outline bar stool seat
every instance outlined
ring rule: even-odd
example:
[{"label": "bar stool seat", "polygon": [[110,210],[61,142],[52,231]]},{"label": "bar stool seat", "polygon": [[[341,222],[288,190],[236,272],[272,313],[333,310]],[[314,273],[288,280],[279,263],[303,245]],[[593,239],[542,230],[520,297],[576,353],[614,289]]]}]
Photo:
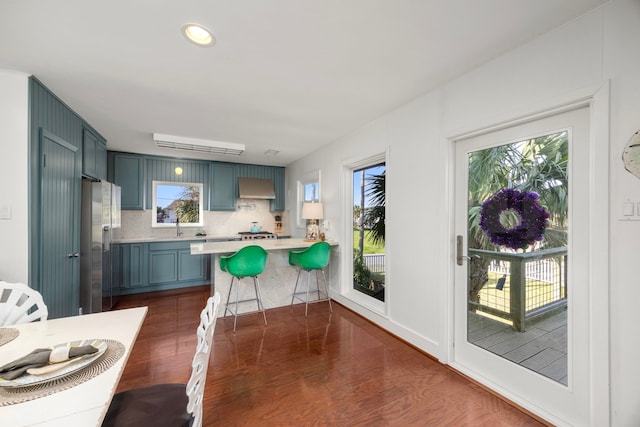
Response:
[{"label": "bar stool seat", "polygon": [[[262,301],[261,293],[258,276],[263,272],[265,267],[268,253],[261,247],[256,245],[251,245],[243,248],[231,255],[225,256],[220,256],[219,262],[221,270],[229,273],[232,277],[226,302],[224,316],[229,312],[234,316],[234,333],[236,330],[237,316],[243,314],[249,314],[252,312],[243,313],[239,313],[238,306],[241,303],[256,301],[257,305],[257,311],[262,312],[264,320],[264,324],[267,325],[265,310]],[[247,277],[253,277],[255,298],[240,300],[239,288],[241,279]],[[237,280],[235,301],[230,302],[230,298],[235,278]]]},{"label": "bar stool seat", "polygon": [[[314,244],[302,251],[289,251],[289,264],[299,268],[298,274],[294,291],[292,296],[291,305],[293,305],[295,298],[305,303],[305,318],[308,313],[308,304],[313,302],[328,301],[331,313],[332,307],[328,292],[328,287],[324,268],[329,264],[330,246],[327,242],[321,241]],[[316,274],[316,287],[317,299],[309,300],[310,286],[310,277],[313,270]],[[302,271],[307,272],[307,287],[306,292],[297,292],[297,288]],[[318,276],[318,271],[322,272],[324,283],[324,291],[321,291]],[[306,296],[303,299],[302,295]]]}]

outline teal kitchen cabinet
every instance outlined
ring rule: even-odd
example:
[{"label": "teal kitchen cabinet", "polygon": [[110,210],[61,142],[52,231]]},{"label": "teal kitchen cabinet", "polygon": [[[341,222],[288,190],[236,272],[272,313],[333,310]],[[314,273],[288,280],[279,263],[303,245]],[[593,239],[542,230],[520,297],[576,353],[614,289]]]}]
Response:
[{"label": "teal kitchen cabinet", "polygon": [[195,281],[199,284],[204,284],[207,280],[207,257],[204,255],[191,255],[190,250],[191,241],[180,241],[178,242],[158,242],[149,244],[149,284],[152,285],[174,283],[179,284],[183,284]]},{"label": "teal kitchen cabinet", "polygon": [[[105,150],[103,137],[87,122],[40,82],[36,77],[32,76],[29,80],[29,162],[27,169],[29,175],[28,202],[29,231],[28,235],[29,271],[29,285],[40,292],[47,305],[50,319],[78,315],[80,306],[80,236],[81,184],[85,156],[91,178],[102,178],[97,160]],[[88,141],[87,153],[84,153],[84,130],[91,130]]]},{"label": "teal kitchen cabinet", "polygon": [[204,255],[191,255],[190,248],[188,249],[178,251],[178,281],[197,281],[202,284],[208,281],[207,275],[208,263],[208,256]]},{"label": "teal kitchen cabinet", "polygon": [[170,248],[175,244],[171,243],[151,243],[149,250],[149,285],[178,282],[178,254],[176,249]]},{"label": "teal kitchen cabinet", "polygon": [[121,210],[144,210],[144,189],[145,167],[144,157],[136,155],[115,153],[109,153],[110,159],[111,181],[121,187]]},{"label": "teal kitchen cabinet", "polygon": [[82,172],[84,176],[97,179],[106,180],[107,178],[107,155],[106,142],[100,138],[92,131],[85,127],[83,130],[83,139],[82,144],[83,148],[82,157]]},{"label": "teal kitchen cabinet", "polygon": [[119,243],[119,274],[114,269],[111,273],[119,275],[120,279],[119,295],[130,294],[196,286],[209,284],[209,255],[191,255],[190,250],[191,241],[179,241],[166,241],[135,243]]},{"label": "teal kitchen cabinet", "polygon": [[281,167],[273,167],[272,169],[274,186],[276,198],[270,202],[270,211],[285,211],[285,168]]},{"label": "teal kitchen cabinet", "polygon": [[236,210],[236,203],[238,191],[237,186],[236,167],[230,164],[214,163],[210,163],[210,201],[209,210],[214,211],[232,211]]},{"label": "teal kitchen cabinet", "polygon": [[147,273],[147,254],[148,252],[146,243],[138,243],[124,244],[120,243],[119,248],[120,290],[123,290],[147,286],[148,282]]}]

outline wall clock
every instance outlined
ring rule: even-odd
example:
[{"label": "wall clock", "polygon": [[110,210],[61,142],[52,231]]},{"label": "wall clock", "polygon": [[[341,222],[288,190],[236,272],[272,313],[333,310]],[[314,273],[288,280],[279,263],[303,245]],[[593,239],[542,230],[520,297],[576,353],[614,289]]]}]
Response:
[{"label": "wall clock", "polygon": [[640,129],[631,137],[628,143],[623,152],[622,157],[626,170],[635,176],[640,178]]}]

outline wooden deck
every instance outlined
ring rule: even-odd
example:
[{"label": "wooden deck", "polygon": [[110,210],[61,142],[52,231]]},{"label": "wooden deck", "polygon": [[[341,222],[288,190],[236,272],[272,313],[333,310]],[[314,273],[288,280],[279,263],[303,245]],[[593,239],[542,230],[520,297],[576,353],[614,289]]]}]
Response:
[{"label": "wooden deck", "polygon": [[566,309],[545,319],[528,324],[526,332],[516,332],[511,326],[490,318],[473,313],[469,313],[468,334],[468,341],[480,347],[563,384],[567,386],[567,320]]}]

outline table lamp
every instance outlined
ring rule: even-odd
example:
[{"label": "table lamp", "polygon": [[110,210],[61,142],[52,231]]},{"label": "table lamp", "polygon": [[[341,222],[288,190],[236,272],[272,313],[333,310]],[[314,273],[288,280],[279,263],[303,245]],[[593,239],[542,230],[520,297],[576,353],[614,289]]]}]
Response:
[{"label": "table lamp", "polygon": [[320,236],[320,231],[318,221],[324,218],[323,211],[323,207],[322,203],[318,202],[304,202],[303,204],[301,218],[307,220],[308,220],[307,231],[305,241],[318,241]]}]

